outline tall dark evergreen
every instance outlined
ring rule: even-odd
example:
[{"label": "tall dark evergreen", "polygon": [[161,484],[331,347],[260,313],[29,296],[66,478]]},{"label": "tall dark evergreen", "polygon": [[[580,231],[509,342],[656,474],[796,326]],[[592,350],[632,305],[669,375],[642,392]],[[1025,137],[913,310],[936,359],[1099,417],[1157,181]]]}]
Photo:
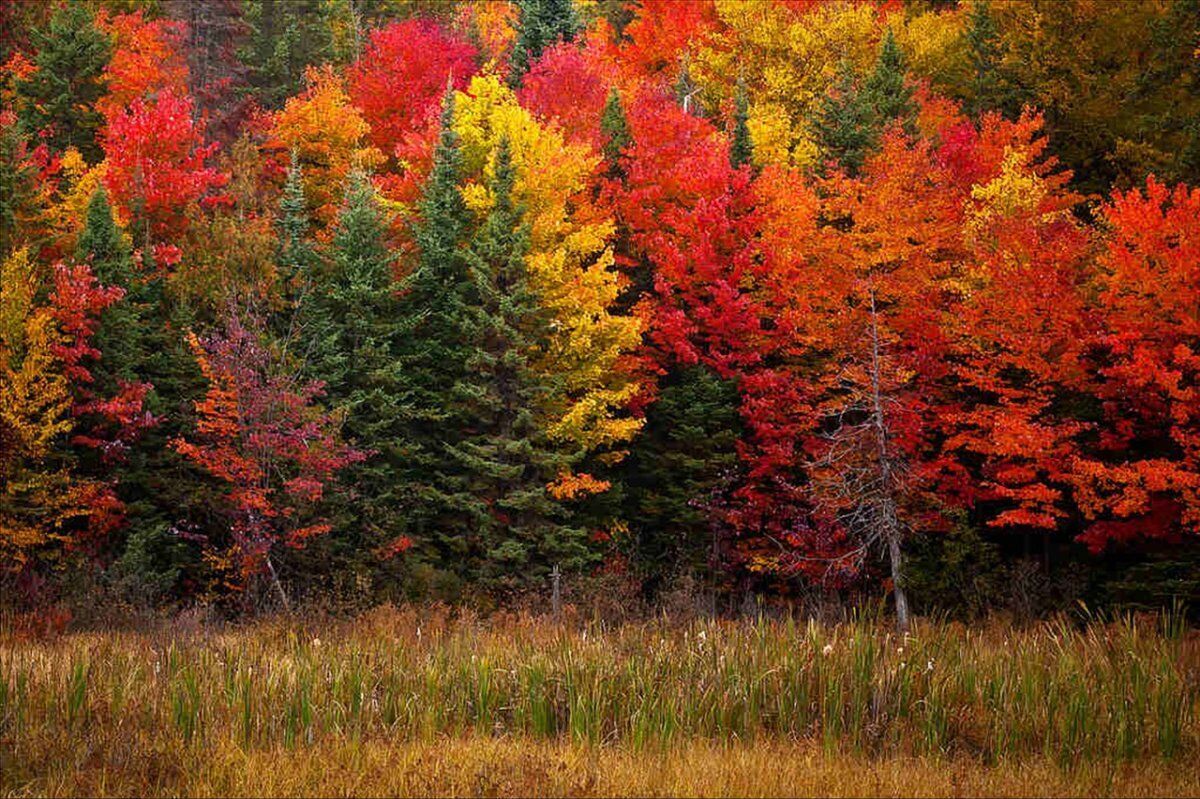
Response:
[{"label": "tall dark evergreen", "polygon": [[272,109],[281,107],[288,98],[297,94],[303,88],[305,67],[326,62],[332,57],[332,34],[327,17],[328,6],[320,0],[245,0],[243,7],[244,19],[251,31],[240,53],[246,69],[247,92],[263,107]]},{"label": "tall dark evergreen", "polygon": [[706,502],[713,498],[738,463],[736,444],[742,434],[737,386],[702,366],[675,367],[661,380],[659,397],[647,412],[645,426],[619,470],[624,512],[631,529],[631,561],[635,564],[646,598],[653,599],[662,585],[686,574],[703,579],[709,571],[712,548],[712,533]]},{"label": "tall dark evergreen", "polygon": [[311,290],[320,259],[310,238],[310,216],[303,188],[303,176],[302,169],[293,152],[280,203],[280,212],[276,226],[279,243],[277,265],[285,313],[290,317],[296,312],[303,310],[302,306],[306,297]]},{"label": "tall dark evergreen", "polygon": [[626,174],[621,159],[632,143],[632,139],[618,90],[615,87],[611,88],[602,113],[600,124],[605,171],[605,176],[611,179],[625,180]]},{"label": "tall dark evergreen", "polygon": [[573,0],[516,0],[519,11],[517,34],[511,57],[510,81],[517,86],[526,72],[537,60],[545,49],[559,42],[572,40],[579,28],[579,20],[576,13]]},{"label": "tall dark evergreen", "polygon": [[906,81],[906,69],[904,56],[896,42],[892,31],[889,27],[883,39],[874,70],[867,78],[863,87],[865,99],[875,115],[877,129],[881,129],[895,120],[899,120],[906,129],[912,129],[917,109],[912,88]]},{"label": "tall dark evergreen", "polygon": [[467,476],[471,518],[482,547],[481,578],[513,587],[544,576],[554,564],[573,569],[585,565],[588,553],[586,531],[570,524],[567,510],[547,491],[547,485],[570,465],[570,457],[546,435],[546,414],[554,388],[532,363],[551,340],[550,319],[531,283],[526,263],[530,231],[513,196],[515,174],[507,138],[502,138],[497,148],[491,190],[493,205],[473,238],[467,255],[478,301],[468,330],[478,343],[468,364],[471,381],[466,384],[473,418],[463,439],[449,449]]},{"label": "tall dark evergreen", "polygon": [[310,284],[297,293],[306,373],[324,383],[324,402],[343,414],[343,433],[350,444],[370,453],[368,459],[347,469],[344,475],[345,492],[329,499],[329,513],[335,532],[312,550],[353,573],[370,574],[379,564],[374,555],[404,533],[405,487],[400,469],[404,462],[403,389],[399,344],[402,333],[392,255],[385,242],[386,227],[372,185],[364,173],[352,174],[331,246],[329,274],[315,277],[310,271],[315,257],[307,240],[303,194],[297,190],[299,170],[294,168],[281,208],[282,261],[287,258],[298,279]]},{"label": "tall dark evergreen", "polygon": [[839,165],[852,175],[857,174],[874,144],[875,138],[874,123],[875,115],[864,93],[858,85],[851,65],[844,60],[839,66],[837,77],[833,87],[821,100],[814,116],[812,127],[814,136],[820,152],[822,171],[827,162],[831,161]]},{"label": "tall dark evergreen", "polygon": [[978,114],[994,105],[998,99],[1000,84],[998,69],[1000,57],[999,34],[987,0],[977,0],[972,6],[968,19],[966,37],[969,62],[972,70],[970,85],[971,93],[969,107],[973,113]]},{"label": "tall dark evergreen", "polygon": [[19,122],[11,121],[0,126],[0,259],[5,258],[19,247],[28,245],[36,252],[43,234],[49,227],[46,208],[41,196],[38,170],[27,158],[29,144]]},{"label": "tall dark evergreen", "polygon": [[730,151],[730,162],[736,168],[751,163],[753,154],[751,138],[748,124],[749,114],[749,102],[744,80],[739,77],[734,98],[734,112]]},{"label": "tall dark evergreen", "polygon": [[59,152],[73,146],[91,163],[99,162],[103,154],[95,136],[103,124],[103,117],[95,108],[95,103],[107,90],[102,76],[111,56],[112,44],[110,38],[96,27],[91,3],[67,2],[58,6],[44,31],[35,31],[33,37],[37,54],[35,58],[36,71],[16,85],[24,129],[31,134],[48,131],[47,142]]},{"label": "tall dark evergreen", "polygon": [[471,216],[460,191],[463,168],[458,134],[453,129],[453,92],[447,91],[432,167],[419,207],[420,218],[413,231],[419,254],[410,273],[401,281],[400,398],[403,404],[406,432],[402,480],[412,506],[406,522],[416,544],[415,553],[445,567],[439,576],[452,580],[464,576],[464,560],[473,549],[471,525],[464,518],[464,508],[471,507],[464,477],[450,449],[472,422],[469,403],[474,391],[470,367],[478,345],[469,333],[478,301],[466,250],[470,234]]},{"label": "tall dark evergreen", "polygon": [[160,276],[137,269],[129,247],[115,222],[105,189],[98,188],[88,204],[85,225],[77,240],[75,259],[89,262],[97,278],[103,285],[120,287],[126,294],[102,313],[92,343],[103,355],[90,369],[94,379],[89,388],[98,397],[115,397],[128,385],[145,385],[144,417],[128,430],[114,430],[110,421],[89,414],[78,420],[81,431],[107,443],[100,447],[80,448],[80,471],[106,480],[115,477],[118,494],[126,506],[124,542],[108,576],[132,599],[149,601],[171,593],[193,560],[175,527],[191,507],[204,504],[195,498],[196,476],[167,443],[184,426],[180,411],[188,403],[198,375],[176,327],[163,317],[166,307]]}]

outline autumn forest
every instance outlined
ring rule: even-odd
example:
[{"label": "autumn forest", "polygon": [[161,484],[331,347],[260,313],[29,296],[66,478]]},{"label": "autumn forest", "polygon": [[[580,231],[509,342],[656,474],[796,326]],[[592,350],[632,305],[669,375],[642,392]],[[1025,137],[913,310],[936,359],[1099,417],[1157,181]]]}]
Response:
[{"label": "autumn forest", "polygon": [[228,616],[304,602],[465,601],[492,607],[562,586],[653,604],[687,590],[725,611],[799,602],[887,602],[905,627],[910,612],[1043,614],[1073,603],[1158,608],[1200,595],[1200,18],[1196,0],[1130,2],[607,0],[424,1],[420,0],[101,0],[31,3],[4,2],[0,126],[0,559],[6,604],[24,611],[54,605],[213,606]]},{"label": "autumn forest", "polygon": [[866,796],[1200,796],[1200,660],[1200,0],[0,0],[0,796]]}]

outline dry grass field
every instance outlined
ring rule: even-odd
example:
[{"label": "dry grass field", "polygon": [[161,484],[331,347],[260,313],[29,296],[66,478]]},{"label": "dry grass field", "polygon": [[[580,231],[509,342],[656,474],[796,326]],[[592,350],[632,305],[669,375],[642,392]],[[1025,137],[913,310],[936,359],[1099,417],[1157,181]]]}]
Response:
[{"label": "dry grass field", "polygon": [[786,621],[657,621],[612,625],[510,615],[482,619],[435,609],[388,608],[348,621],[272,620],[234,628],[167,626],[147,632],[76,633],[37,639],[7,631],[0,638],[0,795],[796,795],[1200,795],[1200,722],[1200,639],[1164,618],[1079,626],[1062,621],[1021,629],[998,623],[979,628],[923,621],[905,639],[872,619],[836,625]]}]

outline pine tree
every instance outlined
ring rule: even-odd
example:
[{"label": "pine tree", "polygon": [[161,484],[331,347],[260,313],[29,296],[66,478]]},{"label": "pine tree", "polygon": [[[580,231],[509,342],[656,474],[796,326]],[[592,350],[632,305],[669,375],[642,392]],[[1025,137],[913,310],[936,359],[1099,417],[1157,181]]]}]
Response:
[{"label": "pine tree", "polygon": [[708,568],[712,550],[710,519],[703,505],[718,490],[738,461],[736,445],[742,434],[737,387],[702,366],[672,368],[661,383],[659,397],[647,412],[646,425],[620,468],[619,477],[632,534],[632,557],[642,581],[643,593],[652,600],[663,582],[687,573],[701,577]]},{"label": "pine tree", "polygon": [[406,429],[402,484],[413,503],[407,519],[418,553],[447,568],[447,573],[465,570],[463,560],[471,550],[470,525],[463,513],[471,504],[463,477],[448,449],[472,423],[471,410],[463,405],[469,397],[471,380],[468,366],[477,348],[468,333],[477,299],[465,250],[470,231],[471,217],[459,189],[463,168],[458,134],[453,129],[453,91],[447,91],[432,167],[419,207],[420,219],[413,233],[420,254],[411,272],[401,282],[400,398],[403,403]]},{"label": "pine tree", "polygon": [[971,5],[966,36],[969,60],[972,70],[970,108],[974,115],[996,106],[999,100],[1000,82],[998,76],[999,54],[999,34],[992,16],[988,0],[977,0]]},{"label": "pine tree", "polygon": [[245,21],[252,32],[240,55],[247,69],[248,91],[261,106],[271,109],[282,107],[286,99],[299,93],[303,86],[306,67],[323,63],[331,58],[333,45],[332,34],[326,14],[327,6],[319,0],[246,0],[244,6]]},{"label": "pine tree", "polygon": [[875,142],[874,115],[863,93],[857,85],[852,67],[844,60],[839,66],[837,79],[831,91],[822,98],[813,121],[813,134],[822,155],[822,170],[825,162],[833,161],[852,175],[857,174]]},{"label": "pine tree", "polygon": [[[123,288],[125,295],[102,313],[92,342],[102,355],[90,369],[93,379],[89,390],[98,397],[115,397],[135,385],[145,386],[141,418],[123,433],[106,432],[106,446],[81,450],[79,470],[98,478],[115,480],[117,494],[125,505],[125,543],[113,547],[120,553],[109,575],[130,597],[144,602],[170,593],[189,564],[189,554],[173,530],[189,506],[203,504],[195,499],[194,475],[166,443],[185,423],[177,411],[185,405],[198,376],[164,314],[166,308],[160,278],[154,271],[140,274],[124,236],[116,224],[103,186],[94,192],[87,209],[85,225],[77,241],[75,259],[89,262],[101,284]],[[105,419],[86,416],[79,421],[80,429],[92,435],[94,426],[109,424]]]},{"label": "pine tree", "polygon": [[888,28],[881,46],[874,70],[864,84],[864,98],[876,117],[876,128],[881,129],[896,119],[907,129],[912,129],[917,108],[912,96],[913,91],[906,81],[906,71],[904,55],[896,43],[892,30]]},{"label": "pine tree", "polygon": [[510,80],[514,86],[518,86],[524,75],[545,49],[559,42],[572,40],[579,28],[579,22],[574,6],[574,0],[516,0],[520,11],[516,41],[513,48],[511,59]]},{"label": "pine tree", "polygon": [[602,150],[605,166],[605,176],[611,179],[625,180],[626,174],[620,159],[632,143],[627,121],[618,91],[614,86],[610,92],[604,107],[600,123],[600,130],[603,141]]},{"label": "pine tree", "polygon": [[45,30],[34,33],[36,71],[17,85],[23,124],[28,132],[49,131],[48,143],[59,152],[74,146],[90,164],[98,162],[103,155],[95,137],[103,122],[103,116],[95,108],[95,103],[105,92],[103,73],[111,56],[112,44],[109,38],[96,27],[90,4],[68,1],[57,8]]},{"label": "pine tree", "polygon": [[752,145],[748,124],[749,114],[749,104],[744,79],[739,78],[735,93],[735,107],[730,155],[731,164],[736,168],[751,163],[753,154]]},{"label": "pine tree", "polygon": [[587,563],[586,532],[567,523],[567,511],[547,492],[547,485],[570,465],[570,459],[547,438],[540,412],[553,388],[534,369],[530,360],[551,339],[550,320],[531,284],[526,265],[530,231],[513,199],[515,176],[508,139],[502,137],[497,148],[491,190],[493,205],[469,246],[468,259],[479,302],[470,328],[479,343],[468,365],[474,419],[465,438],[450,449],[468,475],[466,486],[473,504],[472,512],[483,550],[482,578],[511,586],[545,575],[553,564],[575,569]]},{"label": "pine tree", "polygon": [[[329,518],[335,530],[325,541],[316,543],[310,555],[328,558],[344,571],[373,572],[380,563],[372,556],[403,535],[405,512],[405,486],[400,472],[404,459],[403,397],[399,345],[401,326],[392,255],[385,243],[385,223],[368,176],[358,172],[351,175],[331,248],[330,275],[312,281],[310,290],[300,295],[303,337],[308,341],[306,375],[324,383],[324,403],[343,414],[343,434],[350,445],[371,453],[365,461],[351,466],[343,473],[343,483],[351,489],[330,499]],[[292,259],[293,269],[306,270],[313,254],[306,241],[302,194],[294,188],[283,197],[283,252]]]}]

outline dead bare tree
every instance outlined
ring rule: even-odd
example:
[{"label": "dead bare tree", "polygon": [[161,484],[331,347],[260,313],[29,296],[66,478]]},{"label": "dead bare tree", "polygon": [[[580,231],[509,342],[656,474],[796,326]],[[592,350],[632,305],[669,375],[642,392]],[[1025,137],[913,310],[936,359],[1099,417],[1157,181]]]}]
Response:
[{"label": "dead bare tree", "polygon": [[854,549],[829,561],[844,562],[862,558],[874,548],[881,547],[889,560],[898,628],[903,632],[910,627],[910,614],[904,586],[903,542],[907,529],[901,513],[902,500],[909,488],[910,468],[901,449],[894,444],[894,423],[903,410],[893,391],[903,379],[887,349],[874,287],[868,289],[864,354],[845,363],[836,382],[839,394],[835,411],[830,412],[833,425],[825,435],[827,446],[821,458],[809,464],[815,502],[821,510],[837,518],[856,542]]}]

